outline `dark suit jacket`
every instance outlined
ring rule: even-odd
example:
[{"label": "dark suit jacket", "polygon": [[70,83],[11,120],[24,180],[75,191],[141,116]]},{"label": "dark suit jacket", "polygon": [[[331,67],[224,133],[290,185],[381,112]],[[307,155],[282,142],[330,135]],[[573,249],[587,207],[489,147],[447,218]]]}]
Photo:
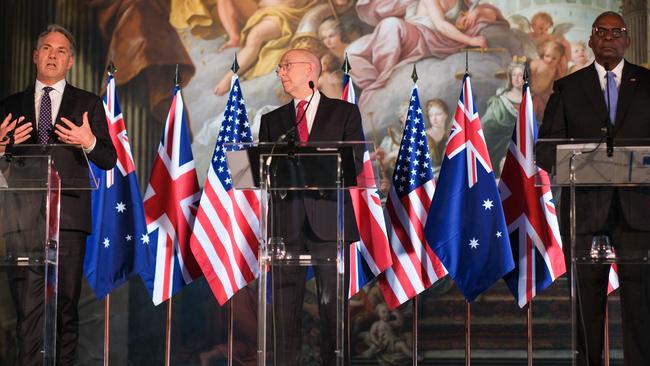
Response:
[{"label": "dark suit jacket", "polygon": [[[325,241],[336,241],[336,205],[335,196],[326,192],[295,192],[290,192],[283,198],[276,196],[273,203],[273,215],[277,218],[273,221],[274,231],[289,241],[298,235],[306,219],[314,235],[319,239]],[[309,137],[309,141],[363,141],[364,137],[360,113],[357,106],[341,100],[331,99],[321,93],[321,97]],[[295,124],[296,114],[293,100],[287,104],[262,116],[260,127],[259,138],[261,142],[275,142]],[[355,241],[359,239],[349,194],[346,194],[344,211],[345,215],[345,241]],[[354,151],[358,169],[360,169],[363,151]]]},{"label": "dark suit jacket", "polygon": [[[604,96],[599,83],[596,68],[593,64],[554,82],[553,92],[546,107],[543,121],[539,131],[539,138],[576,138],[599,139],[602,135],[601,129],[607,124],[608,116]],[[596,187],[576,189],[576,206],[578,214],[577,233],[582,234],[597,232],[605,229],[606,221],[614,199],[619,198],[623,218],[632,229],[650,231],[650,220],[646,219],[650,208],[650,190],[642,189]],[[616,139],[632,138],[637,139],[650,138],[650,71],[625,61],[619,92],[616,120],[613,127],[614,145],[617,146]],[[555,147],[544,144],[537,147],[537,164],[550,172],[555,162]],[[562,232],[569,234],[569,191],[562,193]]]},{"label": "dark suit jacket", "polygon": [[[74,87],[68,83],[65,88],[58,114],[55,121],[60,124],[60,117],[65,117],[77,125],[82,125],[82,114],[87,111],[90,125],[93,132],[97,139],[95,147],[88,155],[88,159],[103,169],[111,169],[116,163],[117,155],[109,135],[104,108],[101,99],[96,95]],[[91,206],[90,190],[62,190],[61,197],[60,228],[68,230],[77,230],[90,233],[92,229]],[[28,89],[10,96],[0,102],[0,118],[4,119],[8,113],[12,113],[13,117],[26,116],[23,123],[32,122],[34,129],[29,140],[24,144],[38,144],[36,125],[34,99],[34,83]],[[81,177],[89,175],[85,161],[70,159],[70,155],[64,152],[53,152],[54,165],[61,178],[63,187],[67,177]],[[5,223],[5,231],[22,227],[29,221],[29,217],[34,214],[23,208],[19,210],[22,217],[5,215],[5,218],[12,217],[17,221]],[[49,143],[60,144],[57,135],[53,133]]]}]

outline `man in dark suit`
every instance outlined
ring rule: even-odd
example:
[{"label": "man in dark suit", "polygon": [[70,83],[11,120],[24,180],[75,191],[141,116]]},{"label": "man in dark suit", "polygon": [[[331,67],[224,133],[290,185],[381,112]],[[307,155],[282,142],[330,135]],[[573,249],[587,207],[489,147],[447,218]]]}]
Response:
[{"label": "man in dark suit", "polygon": [[[44,144],[68,144],[81,146],[91,161],[101,168],[110,170],[115,164],[117,156],[109,135],[104,111],[101,100],[98,96],[74,87],[66,82],[65,78],[74,63],[74,39],[68,30],[57,25],[50,25],[38,38],[32,61],[36,64],[36,81],[24,91],[10,96],[0,102],[0,118],[21,116],[14,131],[13,143]],[[66,190],[61,192],[59,247],[59,264],[57,326],[57,365],[73,365],[78,336],[78,305],[80,293],[83,261],[87,236],[92,229],[90,190]],[[11,295],[16,306],[19,356],[22,365],[42,365],[43,305],[44,282],[42,267],[14,268],[9,274]],[[26,211],[31,211],[31,215],[38,215],[43,206],[39,200],[35,205],[23,205],[17,215],[4,214],[3,232],[8,245],[23,245],[31,231],[20,218]],[[52,150],[54,165],[65,186],[67,178],[88,176],[87,164],[81,159],[71,159],[67,153]],[[12,147],[0,144],[0,154],[9,153]],[[25,133],[31,127],[34,131],[25,140]]]},{"label": "man in dark suit", "polygon": [[[650,71],[623,60],[624,53],[630,43],[627,27],[621,16],[614,12],[604,12],[594,21],[589,43],[596,57],[593,64],[555,82],[554,90],[547,105],[538,138],[571,138],[604,140],[608,130],[615,140],[650,138]],[[594,187],[576,189],[576,253],[584,253],[589,250],[593,235],[609,235],[618,257],[632,256],[650,247],[650,221],[646,219],[650,208],[650,192],[646,189]],[[604,315],[609,265],[577,264],[577,360],[580,365],[601,365],[604,336]],[[650,365],[648,340],[649,335],[648,271],[643,265],[618,264],[622,307],[625,365]],[[562,191],[561,231],[564,237],[566,256],[570,255],[569,240],[569,220],[570,196],[568,191]],[[555,158],[555,148],[547,144],[538,146],[537,164],[552,172]]]},{"label": "man in dark suit", "polygon": [[[319,58],[305,50],[294,49],[285,53],[276,70],[285,91],[294,99],[287,104],[262,116],[259,135],[260,142],[276,142],[296,125],[296,140],[311,142],[326,141],[362,141],[364,137],[360,113],[356,106],[344,101],[329,98],[317,90],[317,82],[321,71]],[[332,191],[289,191],[274,195],[272,199],[273,227],[274,235],[283,237],[288,251],[306,251],[315,256],[336,257],[336,201]],[[296,365],[301,343],[300,335],[305,283],[306,267],[286,267],[273,270],[274,294],[274,321],[276,325],[276,336],[284,344],[277,349],[283,351],[276,356],[280,365]],[[315,266],[321,325],[321,357],[324,365],[335,364],[336,317],[336,270],[335,266]],[[346,194],[345,209],[345,243],[358,240],[358,235],[350,201]],[[363,152],[355,151],[355,159],[359,168]]]}]

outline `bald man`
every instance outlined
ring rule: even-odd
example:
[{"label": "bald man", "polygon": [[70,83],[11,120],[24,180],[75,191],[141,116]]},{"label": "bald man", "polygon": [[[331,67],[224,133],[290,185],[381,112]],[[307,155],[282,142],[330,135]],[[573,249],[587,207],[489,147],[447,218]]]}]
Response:
[{"label": "bald man", "polygon": [[[356,105],[341,100],[328,98],[318,90],[318,80],[321,70],[320,62],[317,56],[306,50],[293,49],[286,52],[282,57],[276,71],[285,91],[293,100],[271,112],[262,116],[259,135],[261,142],[275,142],[296,124],[296,141],[364,141],[360,112]],[[273,232],[283,237],[288,251],[308,251],[314,255],[335,256],[337,235],[336,224],[336,196],[322,191],[290,191],[285,194],[273,196]],[[282,351],[275,355],[277,364],[284,365],[297,365],[301,346],[301,322],[305,285],[306,267],[287,267],[273,270],[274,295],[275,336]],[[320,306],[319,310],[321,323],[321,357],[324,365],[335,365],[336,315],[336,266],[314,267]],[[345,243],[359,240],[349,196],[345,197]],[[359,169],[363,152],[356,155]]]},{"label": "bald man", "polygon": [[[539,138],[556,138],[601,139],[608,127],[618,144],[624,144],[624,139],[650,139],[650,115],[646,112],[650,101],[650,71],[625,60],[623,55],[630,44],[627,26],[620,14],[611,11],[600,14],[594,21],[589,42],[595,57],[595,63],[556,81],[544,114],[544,119],[539,131]],[[647,218],[650,207],[650,190],[643,188],[582,187],[576,189],[576,253],[584,253],[590,249],[592,237],[604,234],[610,237],[618,257],[637,256],[650,250],[650,222]],[[598,366],[603,364],[604,322],[609,265],[577,264],[577,348],[577,365]],[[622,315],[624,360],[625,365],[650,365],[649,296],[648,265],[629,263],[618,263]],[[570,195],[566,189],[562,195],[560,228],[565,243],[569,243],[569,221]],[[537,163],[550,172],[555,160],[554,148],[542,145],[538,148]],[[606,104],[608,88],[611,108]],[[567,244],[565,254],[571,253]],[[567,257],[567,269],[571,263]]]}]

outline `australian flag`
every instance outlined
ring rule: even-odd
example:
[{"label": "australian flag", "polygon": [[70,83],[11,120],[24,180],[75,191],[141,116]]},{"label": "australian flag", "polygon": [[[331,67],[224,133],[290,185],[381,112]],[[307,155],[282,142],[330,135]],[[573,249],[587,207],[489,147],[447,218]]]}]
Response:
[{"label": "australian flag", "polygon": [[437,185],[425,227],[425,235],[430,246],[440,259],[468,301],[472,301],[495,282],[513,269],[514,264],[502,207],[478,114],[472,95],[470,77],[466,74],[463,80],[462,88]]},{"label": "australian flag", "polygon": [[106,91],[103,101],[110,136],[117,153],[118,158],[116,166],[108,171],[100,169],[91,163],[93,174],[99,181],[99,188],[92,193],[93,234],[88,237],[84,264],[84,271],[89,283],[97,298],[102,299],[115,288],[127,281],[131,275],[138,273],[145,258],[138,255],[139,247],[145,245],[146,229],[144,211],[130,146],[118,99],[113,76],[109,74]]}]

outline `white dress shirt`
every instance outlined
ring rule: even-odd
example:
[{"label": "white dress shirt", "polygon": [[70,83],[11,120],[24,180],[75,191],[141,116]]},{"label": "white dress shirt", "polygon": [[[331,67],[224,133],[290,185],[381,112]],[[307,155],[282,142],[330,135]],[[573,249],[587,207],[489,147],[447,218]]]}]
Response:
[{"label": "white dress shirt", "polygon": [[[55,90],[50,91],[49,95],[51,100],[52,114],[51,112],[52,120],[52,125],[56,122],[55,120],[57,116],[61,105],[63,94],[66,85],[66,81],[67,80],[63,79],[50,86]],[[36,121],[33,121],[33,125],[34,130],[38,130],[38,123],[40,115],[40,107],[41,101],[43,94],[43,88],[47,86],[38,80],[36,80],[35,87],[34,103],[35,107],[35,115]]]},{"label": "white dress shirt", "polygon": [[[597,62],[594,62],[596,70],[598,74],[598,77],[601,88],[601,90],[605,91],[607,81],[605,68]],[[622,71],[624,64],[623,58],[611,71],[615,74],[615,82],[618,90],[620,90],[621,81],[622,77]]]},{"label": "white dress shirt", "polygon": [[[319,91],[315,90],[313,97],[309,105],[306,110],[305,118],[307,123],[308,131],[310,134],[313,125],[317,110],[321,95]],[[302,99],[294,99],[294,107],[296,112],[298,104]],[[303,100],[308,103],[311,95]]]}]

